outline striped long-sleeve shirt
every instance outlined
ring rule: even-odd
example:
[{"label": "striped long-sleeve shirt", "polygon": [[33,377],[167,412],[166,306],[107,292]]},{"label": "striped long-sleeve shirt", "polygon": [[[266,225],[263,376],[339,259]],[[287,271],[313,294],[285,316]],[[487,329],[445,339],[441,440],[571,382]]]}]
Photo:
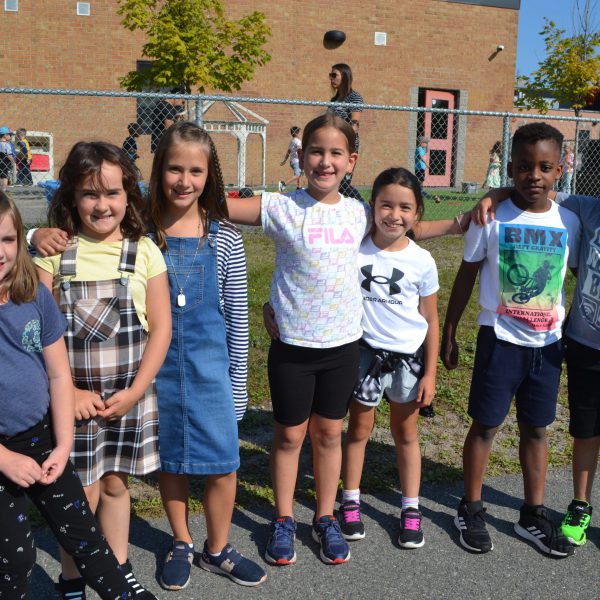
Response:
[{"label": "striped long-sleeve shirt", "polygon": [[230,361],[230,375],[237,419],[241,420],[244,415],[248,402],[247,383],[249,331],[248,320],[248,301],[247,278],[245,253],[241,233],[236,229],[222,223],[219,229],[217,237],[217,258],[219,297],[225,320],[227,343]]}]

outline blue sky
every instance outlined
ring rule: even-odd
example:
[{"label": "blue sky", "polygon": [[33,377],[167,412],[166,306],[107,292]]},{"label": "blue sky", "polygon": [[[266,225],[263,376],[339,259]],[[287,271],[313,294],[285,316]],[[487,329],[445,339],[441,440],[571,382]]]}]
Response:
[{"label": "blue sky", "polygon": [[[542,38],[539,34],[544,24],[544,17],[547,17],[555,22],[557,26],[571,33],[573,32],[573,9],[575,5],[575,0],[522,0],[519,15],[519,25],[517,55],[517,74],[528,74],[537,68],[539,61],[545,59],[545,46]],[[596,2],[596,9],[593,14],[592,22],[598,25],[600,18],[600,3]],[[580,0],[579,4],[583,5],[585,0]]]}]

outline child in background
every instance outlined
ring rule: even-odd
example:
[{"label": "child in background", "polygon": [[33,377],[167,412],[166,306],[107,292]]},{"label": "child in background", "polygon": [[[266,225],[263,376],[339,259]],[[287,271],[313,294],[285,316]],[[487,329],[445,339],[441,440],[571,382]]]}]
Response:
[{"label": "child in background", "polygon": [[288,181],[281,180],[278,186],[279,192],[284,192],[286,187],[295,181],[296,183],[296,189],[301,188],[300,184],[302,172],[299,161],[298,150],[301,150],[302,146],[300,138],[300,134],[301,128],[294,126],[289,130],[292,138],[285,156],[281,163],[282,167],[289,157],[290,161],[290,166],[294,174]]},{"label": "child in background", "polygon": [[[320,545],[320,557],[327,564],[339,564],[350,560],[350,550],[333,513],[342,460],[341,436],[343,423],[358,371],[361,330],[362,299],[356,276],[357,257],[361,241],[369,228],[370,212],[368,205],[341,195],[338,190],[343,177],[352,170],[356,158],[353,127],[337,115],[327,113],[309,122],[304,129],[300,161],[308,181],[308,188],[285,196],[272,192],[229,205],[229,212],[234,221],[252,225],[262,224],[265,233],[275,241],[276,255],[270,298],[275,320],[272,328],[267,328],[272,339],[268,368],[275,427],[271,461],[276,516],[271,523],[271,534],[265,557],[271,564],[286,565],[296,562],[295,543],[296,522],[293,517],[293,503],[300,451],[306,434],[311,436],[317,502],[312,536]],[[422,238],[460,231],[460,224],[453,221],[420,224],[419,234]]]},{"label": "child in background", "polygon": [[[67,325],[47,288],[38,285],[36,273],[24,243],[22,221],[14,202],[0,191],[0,357],[2,368],[0,379],[0,510],[2,517],[0,528],[0,598],[28,598],[30,578],[37,554],[27,515],[26,496],[33,502],[50,526],[61,546],[72,556],[88,583],[103,599],[132,598],[129,586],[112,552],[100,534],[91,512],[86,510],[86,498],[69,458],[73,439],[74,393],[63,334]],[[137,597],[152,598],[151,594]]]},{"label": "child in background", "polygon": [[128,135],[123,142],[122,147],[125,152],[130,159],[135,165],[136,162],[139,157],[137,143],[137,138],[140,134],[140,127],[137,122],[133,122],[128,124]]},{"label": "child in background", "polygon": [[391,168],[381,173],[375,180],[372,193],[373,223],[371,234],[362,241],[359,254],[359,277],[363,299],[362,336],[360,343],[360,365],[358,381],[350,407],[350,418],[345,442],[342,472],[343,494],[339,514],[341,530],[347,541],[365,538],[364,527],[360,515],[360,485],[367,443],[374,425],[375,410],[384,395],[390,404],[390,429],[395,442],[402,497],[399,544],[403,548],[420,548],[424,543],[419,498],[421,463],[417,423],[420,408],[431,404],[434,397],[439,339],[439,324],[437,310],[438,275],[435,263],[429,252],[419,247],[406,235],[423,216],[424,204],[418,179],[405,168]]},{"label": "child in background", "polygon": [[23,128],[19,128],[16,132],[15,148],[16,166],[17,175],[16,175],[17,185],[33,185],[33,182],[30,168],[32,160],[32,156],[29,142],[26,137],[27,130]]},{"label": "child in background", "polygon": [[[171,333],[166,266],[159,250],[145,235],[145,227],[141,218],[142,200],[132,164],[116,146],[103,142],[79,142],[71,150],[59,174],[60,185],[49,206],[49,223],[65,231],[70,241],[62,255],[36,260],[41,282],[54,291],[68,324],[66,338],[76,395],[75,415],[77,419],[72,457],[92,510],[96,513],[101,529],[114,551],[137,599],[145,591],[135,579],[127,557],[130,513],[128,475],[145,475],[158,469],[158,422],[154,379],[165,357]],[[72,562],[63,555],[63,571],[59,583],[64,598],[84,598],[85,583]]]},{"label": "child in background", "polygon": [[5,126],[0,127],[0,191],[6,191],[13,175],[13,170],[15,162],[14,148],[11,141],[11,132],[9,128]]},{"label": "child in background", "polygon": [[515,191],[511,201],[504,202],[496,214],[496,219],[481,227],[472,224],[465,239],[464,258],[453,286],[443,331],[442,358],[447,369],[457,368],[458,348],[455,337],[459,321],[469,299],[477,274],[481,268],[479,330],[468,408],[472,423],[464,445],[463,456],[465,495],[459,505],[455,523],[460,532],[460,542],[469,552],[486,553],[494,548],[485,524],[482,489],[484,475],[495,434],[508,414],[512,398],[516,396],[517,418],[520,434],[519,454],[524,482],[524,500],[515,532],[533,543],[544,553],[558,558],[572,555],[572,547],[553,522],[543,504],[547,462],[546,426],[554,422],[562,358],[561,328],[565,313],[563,283],[567,265],[576,267],[579,238],[579,221],[575,215],[551,202],[547,196],[561,175],[560,152],[563,136],[558,130],[544,123],[532,123],[521,127],[514,133],[509,171],[515,183]]},{"label": "child in background", "polygon": [[573,150],[573,145],[569,143],[564,143],[564,152],[562,158],[563,173],[560,182],[560,191],[570,195],[571,192],[571,188],[575,165],[575,156]]},{"label": "child in background", "polygon": [[149,210],[157,241],[166,259],[170,281],[173,340],[157,379],[159,408],[161,469],[159,485],[164,507],[174,535],[172,546],[164,563],[159,583],[167,590],[180,590],[189,583],[194,547],[188,525],[188,476],[206,475],[203,500],[207,531],[199,566],[209,571],[225,575],[238,584],[254,587],[267,579],[264,570],[234,549],[228,540],[235,500],[239,451],[237,420],[243,417],[248,400],[246,387],[248,340],[247,279],[243,243],[239,231],[229,223],[220,163],[212,140],[205,130],[190,122],[177,122],[165,132],[156,150],[149,187]]}]

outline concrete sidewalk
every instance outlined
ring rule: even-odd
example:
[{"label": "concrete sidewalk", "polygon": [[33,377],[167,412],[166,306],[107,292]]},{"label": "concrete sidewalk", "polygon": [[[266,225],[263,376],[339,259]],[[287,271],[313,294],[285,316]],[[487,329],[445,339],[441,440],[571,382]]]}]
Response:
[{"label": "concrete sidewalk", "polygon": [[[600,515],[594,517],[586,545],[576,550],[575,555],[566,559],[549,559],[514,534],[513,525],[518,519],[522,482],[519,476],[503,476],[489,479],[483,493],[488,510],[488,526],[494,542],[494,550],[486,555],[472,555],[462,549],[452,520],[463,489],[460,483],[450,486],[422,485],[422,506],[426,544],[419,550],[401,550],[397,544],[399,508],[401,497],[399,493],[363,497],[364,517],[367,535],[365,540],[351,543],[352,558],[348,564],[327,567],[318,559],[318,548],[311,538],[312,507],[297,505],[298,527],[296,549],[298,557],[297,565],[280,568],[268,566],[262,559],[268,536],[269,509],[236,511],[230,540],[243,554],[263,564],[268,574],[268,580],[257,588],[246,588],[194,566],[190,586],[179,592],[166,592],[157,584],[157,573],[171,540],[167,519],[147,521],[136,519],[131,523],[130,556],[137,578],[160,598],[204,600],[254,598],[279,600],[388,598],[425,599],[522,599],[559,598],[594,600],[600,598]],[[53,582],[59,574],[56,545],[50,533],[45,530],[36,534],[38,546],[38,565],[34,570],[32,598],[53,598]],[[558,522],[572,495],[570,473],[566,470],[550,472],[548,479],[546,504]],[[197,549],[201,549],[206,530],[203,515],[194,515],[190,522]],[[594,505],[600,508],[600,494],[597,486]]]}]

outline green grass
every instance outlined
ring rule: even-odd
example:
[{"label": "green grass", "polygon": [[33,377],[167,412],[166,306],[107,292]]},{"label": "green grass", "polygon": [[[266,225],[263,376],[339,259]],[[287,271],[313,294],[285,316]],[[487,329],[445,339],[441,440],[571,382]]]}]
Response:
[{"label": "green grass", "polygon": [[[268,505],[274,502],[269,473],[269,451],[272,425],[266,368],[269,339],[262,325],[262,304],[268,300],[274,257],[274,245],[257,229],[244,234],[248,267],[250,322],[249,388],[250,404],[246,417],[240,424],[241,466],[239,475],[237,503],[242,506]],[[435,404],[436,418],[420,420],[420,438],[423,456],[423,481],[436,483],[454,481],[461,477],[462,446],[469,424],[466,408],[477,333],[478,293],[476,289],[462,318],[458,334],[461,355],[458,369],[449,372],[439,365]],[[384,402],[378,410],[373,438],[368,446],[362,488],[366,493],[398,489],[394,447],[388,428],[389,410]],[[439,310],[442,323],[455,275],[461,260],[463,243],[460,237],[446,237],[422,243],[433,255],[437,263],[440,279]],[[489,474],[518,473],[518,433],[513,410],[497,437],[488,470]],[[570,462],[571,442],[567,430],[566,387],[562,381],[557,420],[548,430],[550,452],[549,463],[553,466],[565,466]],[[151,477],[132,484],[133,507],[135,512],[146,517],[161,514],[155,479]],[[300,501],[308,501],[315,497],[310,458],[310,442],[306,441],[301,460],[296,498]],[[201,510],[202,478],[191,478],[192,511]],[[473,199],[465,198],[455,201],[470,206]],[[569,276],[566,287],[572,294],[573,280]],[[432,209],[441,206],[432,204]]]}]

